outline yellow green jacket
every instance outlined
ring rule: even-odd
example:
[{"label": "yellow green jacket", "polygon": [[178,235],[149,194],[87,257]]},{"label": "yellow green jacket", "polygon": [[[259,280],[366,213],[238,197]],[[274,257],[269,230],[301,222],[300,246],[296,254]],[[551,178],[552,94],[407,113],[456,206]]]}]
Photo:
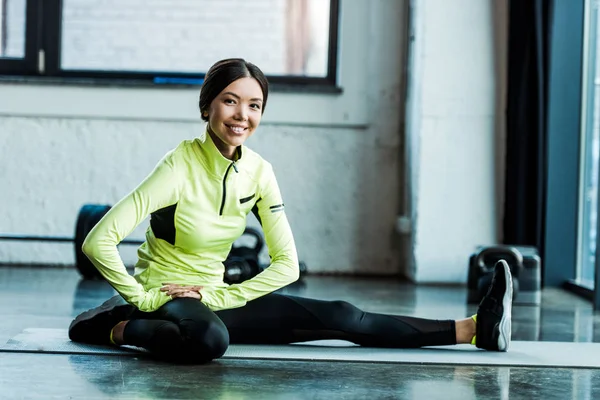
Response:
[{"label": "yellow green jacket", "polygon": [[[299,275],[297,252],[278,185],[271,165],[256,153],[244,146],[237,148],[237,161],[232,161],[222,156],[209,135],[203,137],[184,141],[176,148],[167,153],[140,185],[116,204],[89,233],[82,248],[95,267],[125,300],[146,312],[154,311],[171,299],[158,289],[165,283],[203,286],[201,301],[214,311],[244,306],[247,302],[281,288],[298,279]],[[242,235],[246,226],[246,217],[252,210],[257,216],[262,226],[271,261],[270,266],[253,278],[239,284],[226,285],[223,281],[224,267],[223,263],[236,239]],[[150,220],[145,242],[140,246],[133,276],[128,274],[116,246],[149,216]]]}]

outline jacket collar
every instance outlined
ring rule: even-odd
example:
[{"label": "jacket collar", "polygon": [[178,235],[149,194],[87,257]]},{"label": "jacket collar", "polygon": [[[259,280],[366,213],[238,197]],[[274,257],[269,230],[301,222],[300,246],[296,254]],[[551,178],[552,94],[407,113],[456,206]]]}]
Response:
[{"label": "jacket collar", "polygon": [[233,161],[224,157],[215,144],[210,134],[206,131],[203,138],[198,138],[197,142],[199,146],[198,147],[204,163],[209,170],[211,172],[220,177],[224,175],[233,162],[237,166],[242,160],[243,146],[238,146],[236,150],[237,155],[237,159]]}]

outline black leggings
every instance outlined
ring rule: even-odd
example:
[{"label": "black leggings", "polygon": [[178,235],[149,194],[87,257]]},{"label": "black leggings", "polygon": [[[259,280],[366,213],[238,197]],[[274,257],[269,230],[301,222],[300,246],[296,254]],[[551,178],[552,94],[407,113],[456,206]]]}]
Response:
[{"label": "black leggings", "polygon": [[362,346],[375,347],[402,348],[456,344],[455,322],[451,320],[431,320],[411,317],[380,314],[365,312],[345,301],[325,301],[273,293],[248,302],[244,307],[213,312],[197,299],[181,298],[172,300],[156,311],[149,313],[136,311],[125,328],[124,339],[126,344],[145,348],[158,357],[172,361],[194,363],[203,363],[222,356],[230,344],[286,344],[313,340],[334,339],[346,340]]}]

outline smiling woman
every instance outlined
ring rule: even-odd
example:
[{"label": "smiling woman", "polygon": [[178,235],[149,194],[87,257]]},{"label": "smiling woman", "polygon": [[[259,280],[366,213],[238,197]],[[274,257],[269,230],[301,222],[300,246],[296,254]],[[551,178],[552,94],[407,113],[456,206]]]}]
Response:
[{"label": "smiling woman", "polygon": [[228,59],[215,64],[207,73],[205,80],[206,90],[202,91],[199,105],[202,119],[208,122],[207,130],[215,144],[226,158],[234,160],[235,155],[235,149],[244,143],[254,132],[259,125],[265,107],[268,94],[268,82],[257,67],[252,64],[241,59]]},{"label": "smiling woman", "polygon": [[[205,137],[185,141],[163,158],[152,173],[133,191],[114,206],[89,233],[82,247],[84,253],[119,294],[98,307],[79,315],[69,327],[69,336],[73,341],[96,344],[131,345],[145,348],[158,357],[178,362],[203,363],[222,356],[230,343],[277,344],[327,339],[343,339],[363,346],[399,348],[471,343],[486,350],[506,351],[510,345],[512,288],[510,270],[504,260],[497,263],[492,283],[475,316],[460,320],[437,320],[364,312],[346,301],[326,301],[272,293],[299,279],[299,265],[294,239],[286,216],[284,204],[271,164],[243,144],[258,127],[267,102],[269,84],[260,69],[242,59],[228,59],[216,63],[206,75],[199,102],[202,119],[208,122]],[[252,210],[263,228],[271,262],[263,272],[242,283],[229,285],[223,281],[224,261],[236,239],[244,232],[247,216]],[[128,275],[117,249],[118,243],[132,232],[150,214],[150,223],[145,242],[139,247],[135,276]]]}]

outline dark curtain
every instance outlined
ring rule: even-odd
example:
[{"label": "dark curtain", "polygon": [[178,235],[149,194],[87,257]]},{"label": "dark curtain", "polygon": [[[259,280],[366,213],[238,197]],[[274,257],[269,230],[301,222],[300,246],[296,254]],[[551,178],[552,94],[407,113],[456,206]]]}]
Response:
[{"label": "dark curtain", "polygon": [[543,255],[546,168],[547,156],[547,142],[546,125],[550,37],[550,31],[552,11],[552,0],[509,0],[508,55],[508,80],[506,126],[507,132],[504,218],[503,229],[503,243],[508,244],[536,246]]}]

